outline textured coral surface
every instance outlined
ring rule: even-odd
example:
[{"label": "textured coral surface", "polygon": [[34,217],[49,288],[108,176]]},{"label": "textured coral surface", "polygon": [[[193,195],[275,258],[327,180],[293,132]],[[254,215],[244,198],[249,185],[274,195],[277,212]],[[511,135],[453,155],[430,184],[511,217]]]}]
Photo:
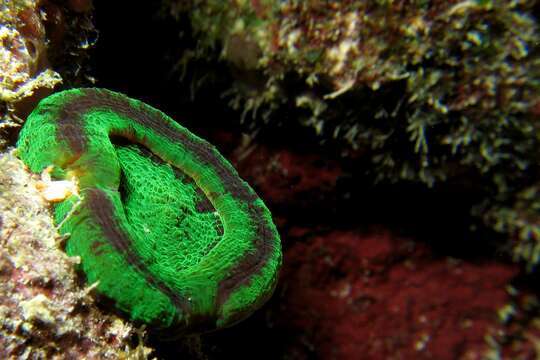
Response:
[{"label": "textured coral surface", "polygon": [[11,152],[0,154],[0,358],[43,359],[62,359],[67,358],[86,359],[146,358],[150,350],[141,345],[134,347],[131,341],[136,340],[134,328],[116,316],[104,313],[95,306],[91,287],[82,288],[73,268],[79,258],[69,258],[60,248],[63,240],[58,236],[46,204],[36,188],[36,178],[29,175],[25,170],[22,163]]},{"label": "textured coral surface", "polygon": [[[280,241],[269,211],[251,188],[213,146],[153,107],[124,95],[102,89],[83,88],[59,92],[44,99],[28,118],[20,134],[17,146],[20,157],[32,172],[40,172],[52,165],[58,180],[70,180],[72,175],[80,187],[80,195],[68,198],[55,207],[54,214],[61,234],[70,234],[66,247],[67,254],[80,256],[88,283],[99,282],[96,291],[112,300],[118,310],[126,312],[131,320],[146,323],[162,330],[169,336],[173,333],[201,333],[229,326],[242,320],[263,304],[271,295],[276,283],[281,261]],[[132,140],[131,146],[121,145]]]}]

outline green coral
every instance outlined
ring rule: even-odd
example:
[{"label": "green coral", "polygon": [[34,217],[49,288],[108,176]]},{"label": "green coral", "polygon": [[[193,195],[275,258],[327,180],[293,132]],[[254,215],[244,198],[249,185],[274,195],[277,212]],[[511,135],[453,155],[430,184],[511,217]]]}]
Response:
[{"label": "green coral", "polygon": [[181,333],[196,333],[229,326],[245,318],[265,302],[274,290],[281,261],[279,236],[267,207],[213,146],[193,134],[156,109],[120,94],[101,89],[75,89],[54,94],[43,100],[29,117],[20,135],[18,149],[21,158],[33,172],[41,172],[50,165],[54,166],[53,176],[58,180],[76,179],[81,192],[67,198],[55,206],[55,220],[63,234],[70,233],[65,250],[70,256],[80,256],[88,282],[97,283],[96,290],[114,301],[116,307],[128,314],[132,320],[147,323],[171,336]]}]

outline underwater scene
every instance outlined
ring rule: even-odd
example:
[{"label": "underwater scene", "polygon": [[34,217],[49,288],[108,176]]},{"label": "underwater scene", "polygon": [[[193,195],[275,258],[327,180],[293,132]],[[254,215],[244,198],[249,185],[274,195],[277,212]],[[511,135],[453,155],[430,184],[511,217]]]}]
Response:
[{"label": "underwater scene", "polygon": [[419,360],[540,359],[540,3],[536,0],[163,0],[140,2],[92,0],[0,0],[0,359],[104,359]]}]

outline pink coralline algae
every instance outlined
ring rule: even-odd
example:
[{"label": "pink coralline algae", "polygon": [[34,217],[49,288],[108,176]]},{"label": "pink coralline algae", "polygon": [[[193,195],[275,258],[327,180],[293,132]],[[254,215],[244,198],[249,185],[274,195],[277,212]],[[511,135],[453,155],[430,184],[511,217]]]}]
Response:
[{"label": "pink coralline algae", "polygon": [[137,332],[134,327],[118,317],[104,312],[98,309],[92,296],[93,287],[82,288],[74,268],[81,259],[68,257],[61,249],[63,240],[57,233],[46,204],[36,188],[37,180],[24,170],[23,164],[10,153],[0,153],[0,359],[58,359],[63,358],[90,359],[147,358],[152,350],[141,344],[137,346]]},{"label": "pink coralline algae", "polygon": [[[324,235],[305,236],[302,242],[294,243],[285,254],[285,265],[279,309],[288,316],[278,321],[277,328],[287,333],[287,350],[301,360],[312,354],[325,359],[484,359],[491,350],[487,338],[493,338],[502,329],[497,313],[511,299],[506,289],[507,284],[517,273],[517,267],[489,261],[474,263],[447,257],[435,257],[426,246],[394,236],[386,231],[363,233],[344,231],[335,231]],[[297,228],[291,235],[306,233]]]}]

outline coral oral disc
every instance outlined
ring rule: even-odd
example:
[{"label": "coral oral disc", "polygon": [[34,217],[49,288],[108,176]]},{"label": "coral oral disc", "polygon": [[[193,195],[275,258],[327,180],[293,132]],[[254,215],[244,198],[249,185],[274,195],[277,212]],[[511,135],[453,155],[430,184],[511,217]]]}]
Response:
[{"label": "coral oral disc", "polygon": [[58,181],[70,180],[77,173],[78,192],[54,205],[55,221],[61,225],[60,232],[71,234],[66,246],[69,255],[82,257],[81,265],[89,283],[99,282],[97,291],[110,299],[133,320],[151,324],[154,328],[176,334],[210,331],[231,325],[245,318],[264,303],[273,292],[281,262],[280,240],[268,209],[251,188],[211,144],[198,137],[155,108],[121,94],[102,89],[75,89],[57,93],[43,100],[28,118],[18,141],[19,156],[37,174],[52,165],[51,176]]}]

